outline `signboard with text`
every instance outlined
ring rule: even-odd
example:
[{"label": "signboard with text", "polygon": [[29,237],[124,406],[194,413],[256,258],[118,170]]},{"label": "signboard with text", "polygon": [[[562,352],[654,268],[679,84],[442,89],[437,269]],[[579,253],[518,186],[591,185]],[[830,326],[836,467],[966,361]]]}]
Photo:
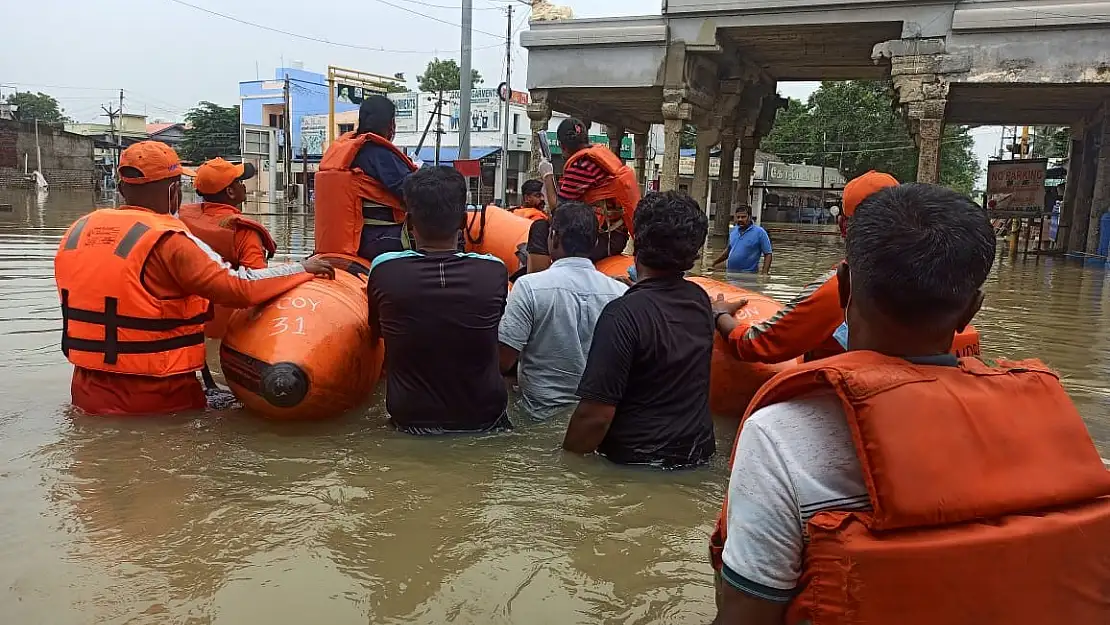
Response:
[{"label": "signboard with text", "polygon": [[989,214],[993,217],[1036,217],[1045,213],[1045,183],[1047,168],[1047,159],[1023,159],[1019,160],[1001,160],[989,161],[987,171],[986,206]]},{"label": "signboard with text", "polygon": [[[501,119],[503,112],[503,104],[496,89],[472,89],[470,116],[471,132],[499,131],[501,127]],[[450,120],[447,130],[451,132],[457,132],[460,125],[459,91],[444,92],[444,98],[449,101]]]},{"label": "signboard with text", "polygon": [[407,92],[405,93],[396,93],[388,94],[388,98],[393,102],[396,108],[395,114],[396,128],[396,132],[417,132],[421,130],[419,119],[418,110],[419,94],[414,92]]}]

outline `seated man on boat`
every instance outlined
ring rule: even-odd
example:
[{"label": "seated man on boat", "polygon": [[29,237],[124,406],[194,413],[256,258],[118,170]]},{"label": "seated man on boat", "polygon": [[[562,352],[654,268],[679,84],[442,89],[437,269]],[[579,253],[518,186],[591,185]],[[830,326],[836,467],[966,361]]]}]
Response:
[{"label": "seated man on boat", "polygon": [[912,184],[886,188],[861,202],[849,227],[846,261],[838,267],[839,300],[850,324],[849,351],[784,372],[764,386],[748,408],[735,444],[728,495],[709,549],[718,574],[718,625],[776,625],[808,622],[855,625],[1058,622],[1062,613],[1071,624],[1105,622],[1110,569],[1106,567],[1110,522],[1110,478],[1079,415],[1056,375],[1039,361],[1001,362],[999,368],[949,354],[954,334],[969,323],[983,302],[982,286],[995,259],[995,237],[984,209],[954,191],[935,185]]},{"label": "seated man on boat", "polygon": [[[716,318],[717,328],[741,360],[752,362],[778,363],[804,356],[807,361],[843,352],[845,348],[839,344],[834,335],[844,321],[844,312],[839,303],[837,273],[835,268],[808,285],[778,313],[765,322],[742,328],[733,315],[744,305],[746,301],[726,302],[722,296],[713,302]],[[871,171],[848,182],[843,191],[843,213],[850,218],[859,203],[879,190],[899,185],[898,181],[888,174]]]},{"label": "seated man on boat", "polygon": [[522,411],[534,419],[547,419],[562,409],[577,404],[576,392],[585,366],[597,320],[605,306],[628,290],[625,285],[599,272],[589,258],[597,239],[597,224],[592,207],[579,202],[565,202],[557,208],[551,218],[548,246],[553,262],[550,268],[542,272],[522,276],[515,282],[499,327],[500,364],[503,374],[510,375],[520,360],[517,372]]},{"label": "seated man on boat", "polygon": [[540,180],[531,179],[524,182],[521,187],[522,202],[519,207],[510,208],[509,211],[515,215],[535,221],[548,219],[548,214],[544,211],[545,205],[544,186]]},{"label": "seated man on boat", "polygon": [[[561,151],[566,157],[563,174],[556,186],[552,164],[546,160],[540,163],[539,170],[544,183],[547,205],[553,210],[560,202],[581,201],[595,208],[600,230],[598,241],[590,257],[595,262],[607,257],[621,254],[634,232],[633,214],[640,200],[640,189],[634,172],[605,145],[590,145],[587,125],[578,119],[569,118],[562,121],[556,131]],[[546,246],[548,223],[542,220],[533,223],[528,242],[528,273],[545,270],[552,262]]]},{"label": "seated man on boat", "polygon": [[385,96],[374,95],[365,99],[360,106],[358,129],[338,138],[327,148],[315,177],[316,197],[315,241],[317,253],[335,253],[358,256],[372,262],[381,253],[399,251],[411,248],[405,224],[406,209],[402,191],[403,183],[420,166],[392,143],[395,132],[395,105]]},{"label": "seated man on boat", "polygon": [[73,404],[87,413],[118,415],[162,414],[204,408],[208,400],[196,374],[205,367],[204,323],[208,318],[209,302],[234,308],[243,308],[261,304],[318,275],[334,276],[331,266],[311,259],[299,265],[283,265],[259,270],[230,268],[208,245],[196,238],[176,216],[181,202],[181,176],[194,173],[182,167],[176,153],[163,143],[144,140],[124,150],[119,163],[120,189],[126,204],[117,209],[99,209],[77,220],[64,234],[55,257],[55,274],[61,300],[63,324],[62,351],[75,367],[71,387]]},{"label": "seated man on boat", "polygon": [[651,465],[672,469],[693,467],[705,463],[715,452],[714,430],[709,410],[710,372],[714,336],[712,313],[706,291],[682,276],[695,262],[708,234],[708,219],[697,203],[685,193],[651,193],[640,202],[635,214],[635,263],[639,279],[627,292],[607,305],[598,320],[582,378],[576,394],[581,399],[570,420],[563,445],[566,450],[582,454],[597,452],[618,463]]},{"label": "seated man on boat", "polygon": [[369,314],[372,336],[385,338],[386,404],[391,423],[400,431],[417,435],[491,431],[511,427],[507,414],[507,391],[498,366],[498,324],[506,303],[508,275],[505,265],[495,256],[458,252],[457,243],[466,219],[467,184],[462,175],[451,167],[427,167],[409,177],[404,184],[404,193],[416,249],[381,253],[374,259],[368,280]]}]

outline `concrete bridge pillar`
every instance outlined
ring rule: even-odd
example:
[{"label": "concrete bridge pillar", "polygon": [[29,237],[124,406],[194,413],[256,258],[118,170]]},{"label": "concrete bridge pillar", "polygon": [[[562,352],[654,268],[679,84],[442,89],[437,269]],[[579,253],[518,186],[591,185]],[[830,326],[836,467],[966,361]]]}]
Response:
[{"label": "concrete bridge pillar", "polygon": [[665,92],[662,113],[664,120],[664,156],[660,176],[660,191],[667,191],[677,190],[678,186],[681,139],[683,127],[691,118],[692,112],[692,105],[684,101],[680,95],[676,98]]},{"label": "concrete bridge pillar", "polygon": [[911,134],[918,149],[917,182],[938,184],[940,169],[940,150],[949,86],[948,75],[965,71],[965,66],[945,57],[943,40],[924,39],[920,40],[890,42],[876,47],[873,58],[890,57],[891,76],[896,95],[896,102],[901,107]]},{"label": "concrete bridge pillar", "polygon": [[1081,124],[1076,124],[1070,127],[1070,137],[1068,157],[1069,164],[1065,186],[1065,190],[1057,229],[1056,244],[1057,249],[1068,251],[1069,247],[1069,239],[1075,214],[1076,202],[1083,151],[1083,140],[1084,132]]},{"label": "concrete bridge pillar", "polygon": [[1076,188],[1067,241],[1067,251],[1085,251],[1088,238],[1088,228],[1091,222],[1092,204],[1097,165],[1097,148],[1095,144],[1097,133],[1100,129],[1096,119],[1092,123],[1084,124],[1083,138],[1080,143],[1081,149],[1069,163],[1069,167],[1078,170]]},{"label": "concrete bridge pillar", "polygon": [[709,205],[709,181],[711,150],[719,142],[720,130],[706,127],[698,126],[694,173],[694,175],[690,191],[693,198],[708,215]]},{"label": "concrete bridge pillar", "polygon": [[722,131],[720,142],[721,149],[718,185],[719,191],[713,223],[713,232],[723,235],[728,233],[728,220],[734,204],[734,188],[735,158],[738,141],[736,128],[727,128]]},{"label": "concrete bridge pillar", "polygon": [[641,192],[645,188],[647,177],[647,160],[649,135],[645,132],[634,134],[634,167]]},{"label": "concrete bridge pillar", "polygon": [[551,119],[552,112],[548,102],[548,90],[532,90],[530,94],[531,101],[527,108],[527,114],[530,120],[530,128],[533,134],[531,145],[531,154],[528,174],[531,179],[539,178],[538,165],[543,156],[538,143],[535,139],[535,133],[546,133]]},{"label": "concrete bridge pillar", "polygon": [[750,205],[750,184],[755,162],[755,156],[760,140],[760,136],[745,132],[740,145],[740,152],[736,198],[735,204]]},{"label": "concrete bridge pillar", "polygon": [[1094,185],[1088,222],[1085,250],[1089,255],[1097,252],[1100,235],[1100,223],[1102,215],[1110,204],[1110,103],[1106,103],[1103,107],[1097,159],[1095,163]]},{"label": "concrete bridge pillar", "polygon": [[606,134],[609,140],[609,149],[619,158],[623,161],[622,152],[622,144],[626,130],[623,126],[612,124],[606,124]]}]

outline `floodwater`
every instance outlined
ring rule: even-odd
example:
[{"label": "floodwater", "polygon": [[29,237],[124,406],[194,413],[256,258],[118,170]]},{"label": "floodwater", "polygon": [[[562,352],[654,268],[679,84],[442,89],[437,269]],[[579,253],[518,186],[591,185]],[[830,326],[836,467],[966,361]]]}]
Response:
[{"label": "floodwater", "polygon": [[[14,210],[0,213],[0,553],[0,610],[6,623],[88,624],[300,624],[434,623],[619,624],[708,622],[713,616],[712,584],[705,543],[726,484],[727,457],[736,423],[719,422],[719,455],[709,467],[682,473],[621,469],[596,458],[569,457],[559,451],[565,420],[539,425],[523,424],[512,434],[488,437],[423,439],[396,434],[385,426],[381,396],[363,410],[322,424],[278,426],[237,411],[137,421],[79,416],[68,406],[70,368],[58,348],[60,319],[52,277],[53,250],[64,228],[93,205],[91,197],[54,193],[43,201],[22,195],[0,195]],[[1104,309],[1105,269],[1033,256],[1011,260],[1002,256],[986,287],[988,304],[977,320],[987,356],[1040,357],[1059,370],[1105,457],[1110,451],[1110,311]],[[777,237],[773,275],[739,282],[783,300],[836,262],[842,250],[831,237]],[[311,247],[311,216],[260,215],[274,234],[283,258],[298,257]]]}]

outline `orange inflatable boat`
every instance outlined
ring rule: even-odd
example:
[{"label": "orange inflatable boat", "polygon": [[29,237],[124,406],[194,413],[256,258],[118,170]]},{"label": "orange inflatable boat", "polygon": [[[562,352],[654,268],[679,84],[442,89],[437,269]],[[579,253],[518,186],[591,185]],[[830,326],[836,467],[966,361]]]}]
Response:
[{"label": "orange inflatable boat", "polygon": [[264,417],[281,420],[319,419],[335,416],[366,401],[374,390],[382,369],[384,351],[383,342],[371,343],[366,285],[369,269],[364,260],[340,255],[325,254],[337,267],[335,280],[314,280],[297,287],[266,305],[237,311],[232,315],[220,349],[221,366],[229,387],[248,409]]},{"label": "orange inflatable boat", "polygon": [[480,209],[468,212],[465,235],[467,251],[497,256],[505,264],[511,277],[526,266],[527,258],[526,246],[529,232],[533,220],[512,213],[493,204]]},{"label": "orange inflatable boat", "polygon": [[[741,418],[749,402],[764,383],[779,372],[797,366],[793,361],[775,364],[743,362],[734,356],[729,345],[719,334],[715,333],[711,370],[710,407],[712,413],[721,416]],[[766,320],[782,309],[782,305],[772,298],[707,278],[691,277],[687,278],[702,287],[707,293],[711,300],[722,294],[729,300],[748,299],[749,304],[736,313],[736,318],[743,328]],[[631,256],[612,256],[595,263],[599,271],[614,277],[627,277],[629,267],[635,262]]]}]

